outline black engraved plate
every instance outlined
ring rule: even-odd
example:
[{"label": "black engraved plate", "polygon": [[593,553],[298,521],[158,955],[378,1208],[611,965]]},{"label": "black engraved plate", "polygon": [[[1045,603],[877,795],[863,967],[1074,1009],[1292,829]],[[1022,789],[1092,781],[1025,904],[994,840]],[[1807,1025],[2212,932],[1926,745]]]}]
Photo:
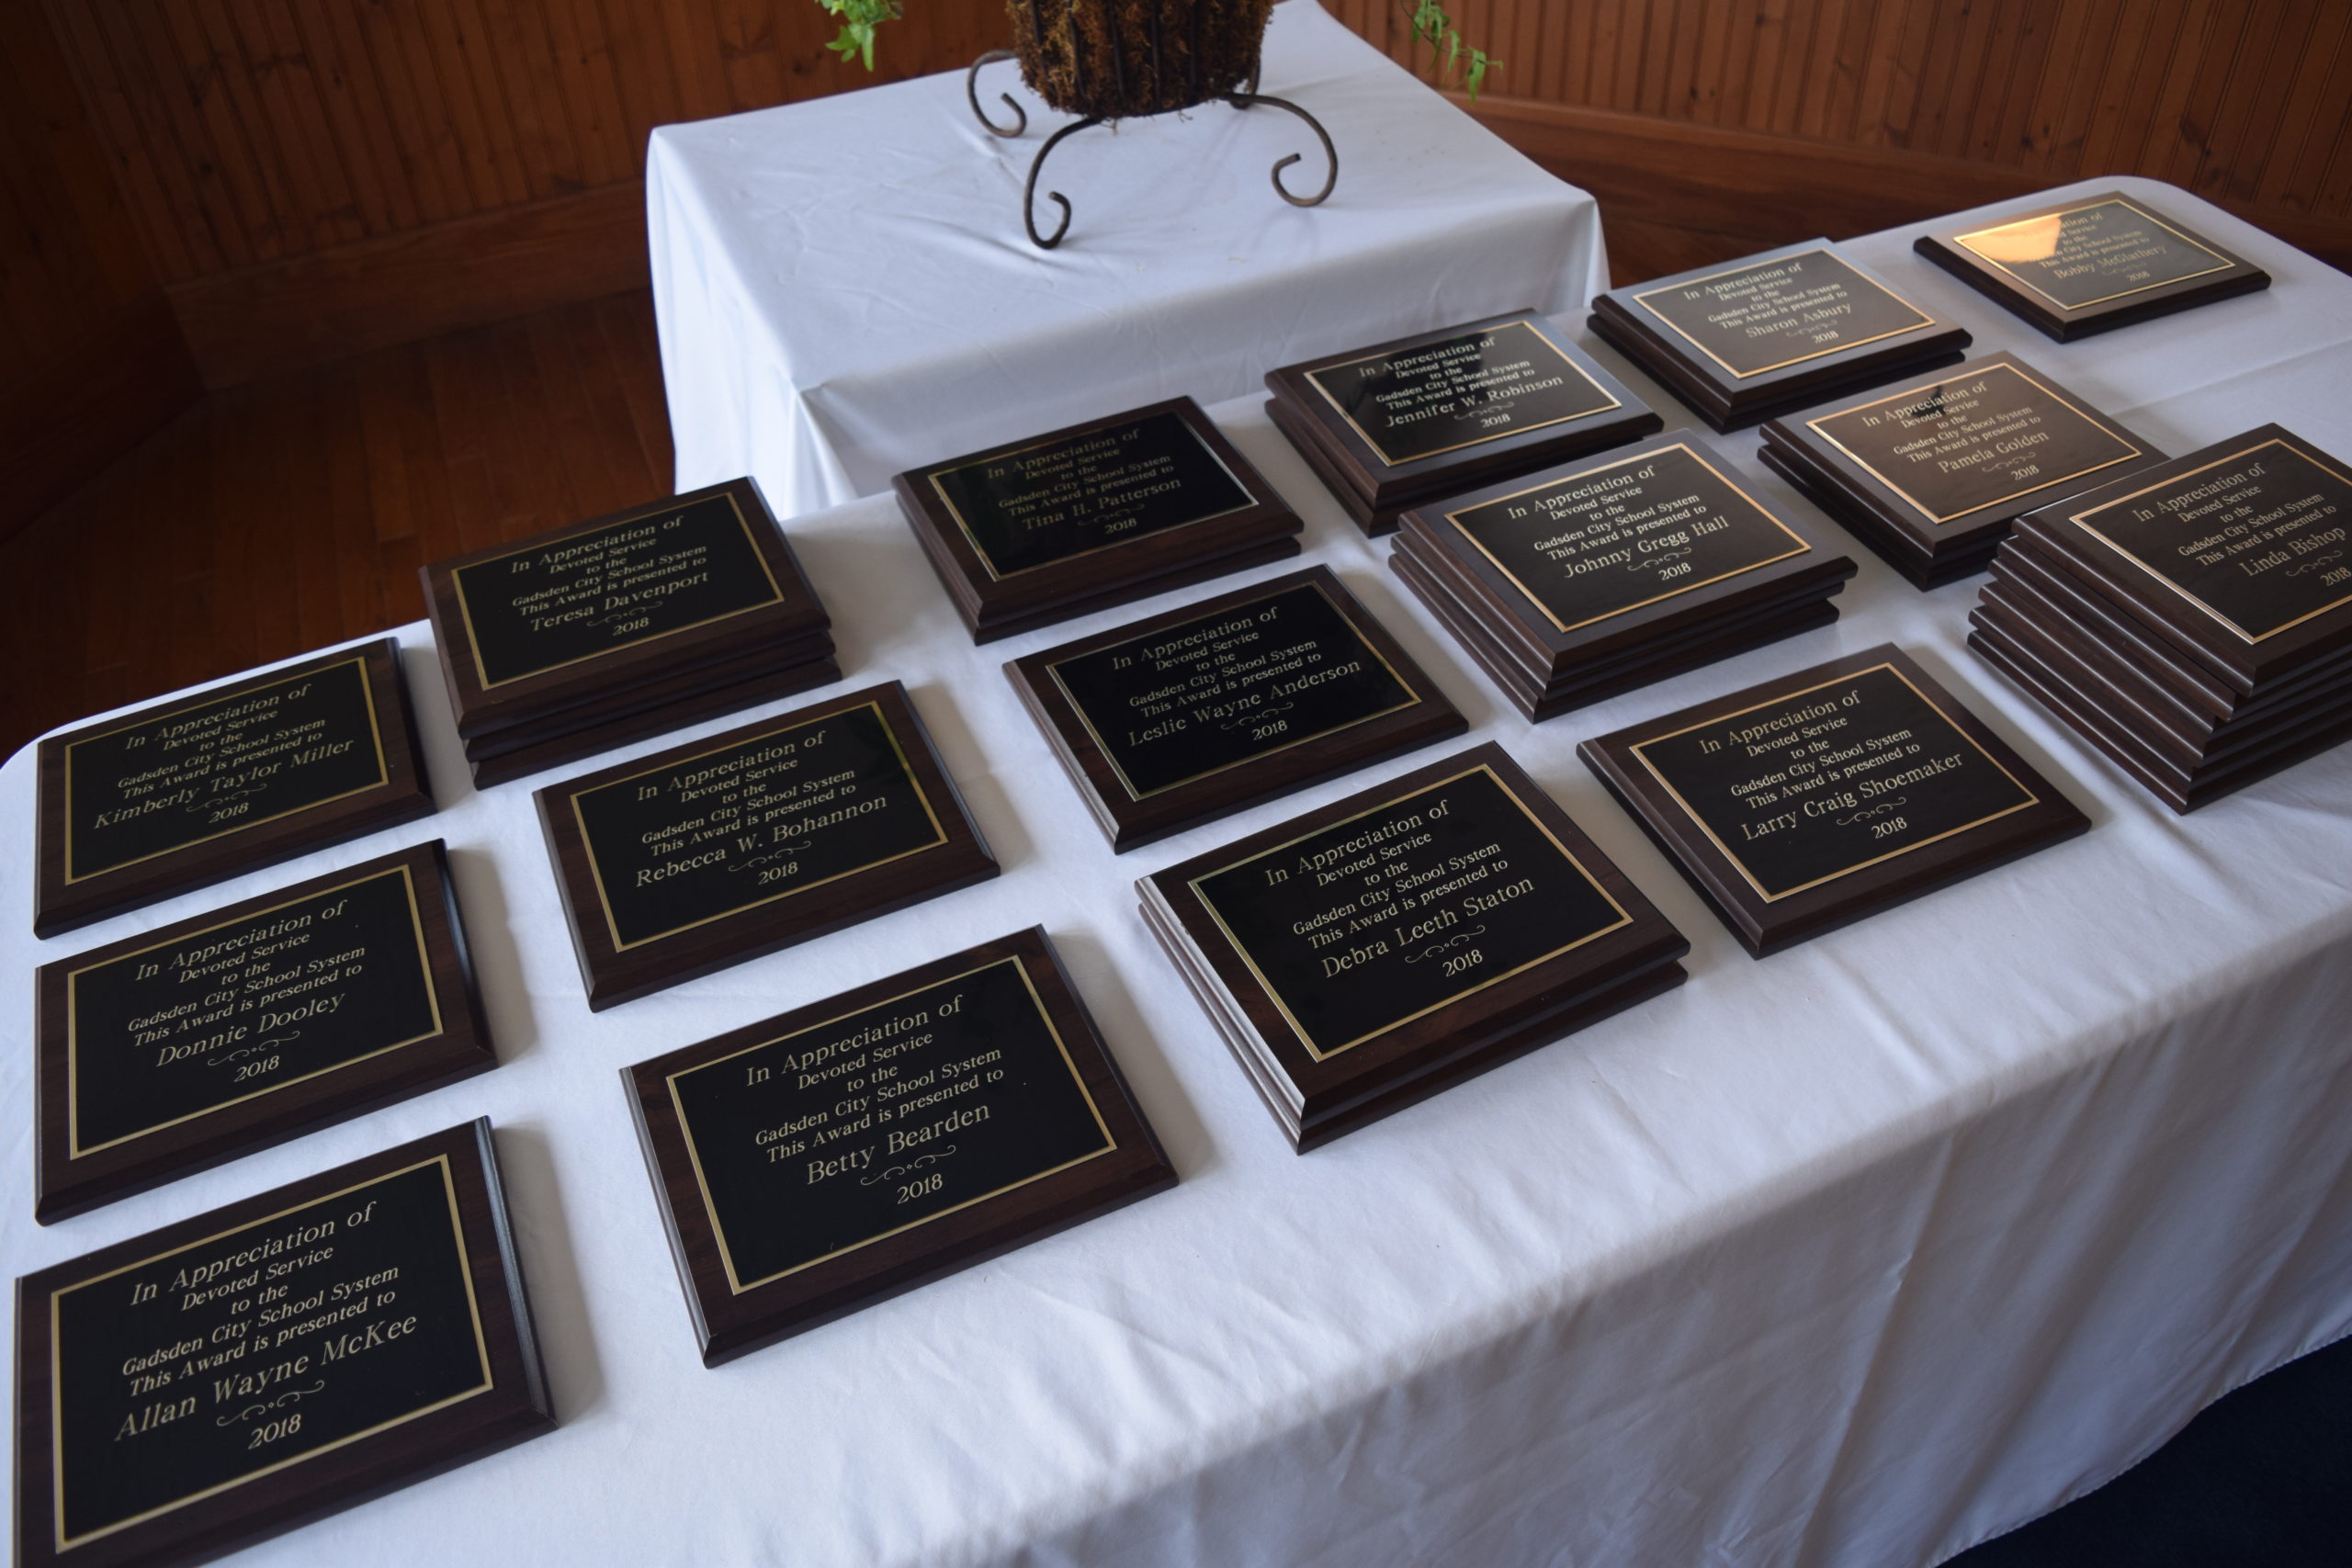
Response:
[{"label": "black engraved plate", "polygon": [[289,675],[287,679],[69,742],[63,749],[66,810],[64,879],[66,886],[386,784],[388,770],[365,656]]},{"label": "black engraved plate", "polygon": [[1048,667],[1133,799],[1139,799],[1410,705],[1419,698],[1317,584],[1309,582]]},{"label": "black engraved plate", "polygon": [[2352,601],[2352,547],[2347,547],[2346,525],[2352,525],[2352,480],[2332,464],[2274,437],[2250,446],[2150,487],[2072,516],[2073,521],[2249,644],[2255,644]]},{"label": "black engraved plate", "polygon": [[51,1319],[57,1542],[61,1555],[79,1546],[491,1391],[493,1373],[448,1155],[444,1155],[62,1289],[30,1305]]},{"label": "black engraved plate", "polygon": [[2064,310],[2078,310],[2231,269],[2236,263],[2124,198],[2113,196],[2070,210],[2043,214],[1953,236],[1954,242],[2020,284]]},{"label": "black engraved plate", "polygon": [[732,1289],[740,1292],[1021,1187],[1114,1150],[1113,1135],[1019,960],[1010,956],[666,1078]]},{"label": "black engraved plate", "polygon": [[1628,913],[1487,767],[1481,765],[1396,798],[1380,807],[1192,880],[1190,886],[1316,1060],[1329,1057],[1631,922]]},{"label": "black engraved plate", "polygon": [[435,989],[414,876],[408,867],[395,868],[70,974],[67,980],[70,1152],[75,1159],[164,1126],[305,1081],[315,1075],[440,1034],[443,1003]]},{"label": "black engraved plate", "polygon": [[877,704],[866,704],[570,795],[615,949],[625,950],[731,913],[803,894],[850,874],[944,843],[947,838],[889,722]]},{"label": "black engraved plate", "polygon": [[1815,250],[1635,294],[1633,299],[1735,378],[1744,378],[1932,325],[1935,320],[1828,250]]},{"label": "black engraved plate", "polygon": [[1751,498],[1732,478],[1686,443],[1623,457],[1445,516],[1564,632],[1804,553],[1812,547]]},{"label": "black engraved plate", "polygon": [[733,495],[721,492],[674,509],[650,512],[599,529],[459,567],[452,576],[484,690],[782,601],[783,595]]},{"label": "black engraved plate", "polygon": [[1250,508],[1255,497],[1178,413],[1160,411],[1124,423],[1096,427],[1084,434],[933,473],[928,478],[994,578],[1002,578],[1160,532]]},{"label": "black engraved plate", "polygon": [[1931,525],[1950,524],[2146,455],[2143,447],[2111,432],[2063,395],[2015,364],[1996,362],[1927,386],[1916,386],[1808,420],[1804,423],[1892,491]]},{"label": "black engraved plate", "polygon": [[2040,798],[1956,724],[1900,670],[1886,662],[1635,745],[1631,751],[1765,900],[1779,899],[2033,807]]},{"label": "black engraved plate", "polygon": [[1395,354],[1377,355],[1307,373],[1307,378],[1382,461],[1392,467],[1566,422],[1621,406],[1619,401],[1533,327],[1522,321],[1478,330]]}]

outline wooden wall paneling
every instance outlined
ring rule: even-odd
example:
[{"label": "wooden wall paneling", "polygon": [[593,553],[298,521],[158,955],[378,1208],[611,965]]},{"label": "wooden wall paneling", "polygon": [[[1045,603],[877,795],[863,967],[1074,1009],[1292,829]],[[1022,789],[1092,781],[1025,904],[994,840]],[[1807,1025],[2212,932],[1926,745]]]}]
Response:
[{"label": "wooden wall paneling", "polygon": [[2318,182],[2315,167],[2323,167],[2327,150],[2344,139],[2347,115],[2352,115],[2352,93],[2335,92],[2330,85],[2347,79],[2337,73],[2352,68],[2352,6],[2332,6],[2323,12],[2312,49],[2305,55],[2290,93],[2290,108],[2280,127],[2280,141],[2274,147],[2253,190],[2245,193],[2256,208],[2278,208],[2311,211],[2311,193]]}]

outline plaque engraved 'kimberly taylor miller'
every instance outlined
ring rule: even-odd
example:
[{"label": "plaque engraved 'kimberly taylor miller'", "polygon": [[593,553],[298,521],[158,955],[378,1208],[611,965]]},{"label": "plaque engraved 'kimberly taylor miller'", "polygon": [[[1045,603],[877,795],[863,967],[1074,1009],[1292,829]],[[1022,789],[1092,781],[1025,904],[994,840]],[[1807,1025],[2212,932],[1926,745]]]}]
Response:
[{"label": "plaque engraved 'kimberly taylor miller'", "polygon": [[1057,441],[931,473],[928,480],[958,523],[992,578],[1005,578],[1088,552],[1250,508],[1256,499],[1182,417],[1169,410]]},{"label": "plaque engraved 'kimberly taylor miller'", "polygon": [[1747,378],[1935,324],[1934,320],[1827,250],[1815,250],[1635,294],[1634,300],[1736,378]]},{"label": "plaque engraved 'kimberly taylor miller'", "polygon": [[1385,464],[1399,465],[1584,417],[1620,406],[1620,401],[1528,323],[1521,321],[1473,331],[1400,353],[1378,355],[1309,372],[1306,378]]},{"label": "plaque engraved 'kimberly taylor miller'", "polygon": [[1193,880],[1190,886],[1315,1060],[1321,1061],[1631,922],[1632,917],[1492,773],[1483,765],[1426,786],[1364,813]]},{"label": "plaque engraved 'kimberly taylor miller'", "polygon": [[1566,631],[1806,552],[1811,546],[1747,496],[1736,483],[1686,444],[1679,443],[1609,462],[1447,515],[1449,521],[1543,610],[1558,630]]},{"label": "plaque engraved 'kimberly taylor miller'", "polygon": [[782,601],[783,595],[733,495],[722,491],[665,513],[657,512],[458,568],[452,574],[475,659],[480,684],[485,691],[572,663]]}]

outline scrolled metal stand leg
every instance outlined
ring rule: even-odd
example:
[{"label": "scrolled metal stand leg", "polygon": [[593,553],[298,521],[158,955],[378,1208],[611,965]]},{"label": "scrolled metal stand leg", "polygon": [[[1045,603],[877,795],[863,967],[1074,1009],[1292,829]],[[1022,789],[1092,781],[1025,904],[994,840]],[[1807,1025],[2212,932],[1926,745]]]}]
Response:
[{"label": "scrolled metal stand leg", "polygon": [[1012,129],[1007,130],[991,121],[981,105],[978,96],[977,82],[981,68],[990,63],[1018,58],[1012,51],[998,50],[985,52],[974,61],[967,73],[967,91],[968,102],[977,118],[991,133],[1001,138],[1014,139],[1023,134],[1027,127],[1027,117],[1022,106],[1008,94],[1000,94],[1001,99],[1013,113],[1017,121]]},{"label": "scrolled metal stand leg", "polygon": [[1283,98],[1250,92],[1227,95],[1227,101],[1239,110],[1263,104],[1283,109],[1300,118],[1316,133],[1328,161],[1328,175],[1320,189],[1311,196],[1303,197],[1291,192],[1283,182],[1283,171],[1302,160],[1300,154],[1287,154],[1273,165],[1270,177],[1276,191],[1286,202],[1301,208],[1317,206],[1328,198],[1336,186],[1339,164],[1335,145],[1319,121],[1304,108]]},{"label": "scrolled metal stand leg", "polygon": [[1046,196],[1060,208],[1060,221],[1051,235],[1041,235],[1035,221],[1036,188],[1042,167],[1056,147],[1074,133],[1102,124],[1104,117],[1095,116],[1073,122],[1057,130],[1044,143],[1033,163],[1024,191],[1024,224],[1032,243],[1048,251],[1058,246],[1069,230],[1071,219],[1071,205],[1059,191],[1049,191]]}]

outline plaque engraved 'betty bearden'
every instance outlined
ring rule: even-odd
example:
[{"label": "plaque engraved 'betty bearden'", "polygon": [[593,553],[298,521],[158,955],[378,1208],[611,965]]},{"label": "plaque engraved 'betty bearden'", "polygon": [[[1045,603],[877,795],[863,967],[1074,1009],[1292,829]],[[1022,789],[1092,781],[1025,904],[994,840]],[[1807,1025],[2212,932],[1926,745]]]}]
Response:
[{"label": "plaque engraved 'betty bearden'", "polygon": [[1635,294],[1633,299],[1735,378],[1745,378],[1932,325],[1935,320],[1826,249],[1781,256],[1752,265]]},{"label": "plaque engraved 'betty bearden'", "polygon": [[1383,462],[1393,467],[1578,419],[1621,406],[1619,400],[1526,321],[1473,331],[1396,354],[1376,355],[1309,372],[1306,378]]}]

